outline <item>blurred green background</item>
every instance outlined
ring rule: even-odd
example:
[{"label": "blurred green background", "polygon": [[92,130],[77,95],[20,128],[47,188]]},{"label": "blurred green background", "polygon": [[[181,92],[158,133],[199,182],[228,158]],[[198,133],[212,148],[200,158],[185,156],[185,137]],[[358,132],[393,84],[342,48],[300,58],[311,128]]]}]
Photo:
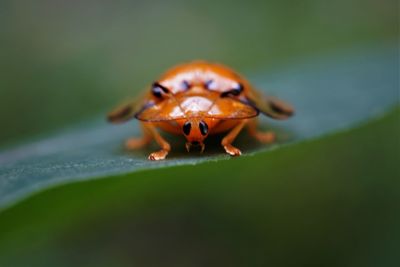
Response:
[{"label": "blurred green background", "polygon": [[40,0],[36,1],[2,0],[0,5],[0,120],[2,125],[0,133],[0,145],[41,133],[105,112],[123,99],[132,97],[171,65],[187,60],[204,59],[222,62],[241,72],[250,73],[254,70],[275,68],[305,57],[313,56],[360,44],[391,39],[395,40],[398,36],[398,0],[278,1],[181,1],[78,1]]},{"label": "blurred green background", "polygon": [[[0,213],[0,266],[270,266],[398,266],[397,255],[400,238],[398,228],[400,221],[398,204],[400,193],[398,160],[400,148],[399,107],[384,117],[352,130],[276,150],[259,152],[249,157],[153,170],[141,171],[47,189],[38,185],[44,191],[22,201]],[[199,58],[222,62],[246,74],[271,71],[321,56],[382,43],[397,44],[399,36],[398,0],[280,1],[68,1],[4,1],[0,1],[0,146],[9,146],[20,141],[51,134],[77,122],[90,124],[92,117],[100,116],[122,100],[133,96],[170,66],[180,62]]]}]

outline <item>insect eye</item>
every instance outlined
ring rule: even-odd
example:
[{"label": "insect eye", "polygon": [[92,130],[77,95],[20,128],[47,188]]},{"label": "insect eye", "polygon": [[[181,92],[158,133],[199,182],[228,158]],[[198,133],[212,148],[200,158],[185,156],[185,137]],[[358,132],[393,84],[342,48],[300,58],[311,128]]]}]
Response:
[{"label": "insect eye", "polygon": [[225,97],[230,95],[237,96],[241,94],[244,89],[243,85],[239,83],[235,87],[227,91],[222,93],[221,96],[221,97]]},{"label": "insect eye", "polygon": [[205,121],[200,121],[199,124],[199,128],[202,135],[204,136],[208,134],[208,127],[207,123],[203,122]]},{"label": "insect eye", "polygon": [[185,135],[189,135],[191,130],[191,123],[189,122],[185,122],[183,126],[183,131]]},{"label": "insect eye", "polygon": [[153,82],[152,89],[152,93],[155,97],[160,98],[164,97],[163,96],[163,94],[165,94],[169,93],[169,90],[167,88],[156,82],[154,84]]}]

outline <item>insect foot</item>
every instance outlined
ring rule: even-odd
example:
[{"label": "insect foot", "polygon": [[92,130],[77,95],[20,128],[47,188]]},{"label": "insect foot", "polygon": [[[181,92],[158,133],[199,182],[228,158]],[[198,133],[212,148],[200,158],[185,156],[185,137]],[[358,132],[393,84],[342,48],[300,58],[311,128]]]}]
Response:
[{"label": "insect foot", "polygon": [[225,145],[224,148],[226,152],[227,153],[231,155],[232,156],[239,156],[241,155],[241,151],[237,148],[229,144],[227,145]]},{"label": "insect foot", "polygon": [[165,159],[168,153],[169,152],[165,150],[161,150],[156,152],[151,153],[148,157],[149,160],[156,161]]}]

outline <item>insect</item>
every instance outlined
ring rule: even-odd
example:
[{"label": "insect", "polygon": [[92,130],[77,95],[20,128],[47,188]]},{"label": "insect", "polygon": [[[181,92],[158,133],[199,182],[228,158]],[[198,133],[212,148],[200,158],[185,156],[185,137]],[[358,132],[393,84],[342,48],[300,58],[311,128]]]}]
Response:
[{"label": "insect", "polygon": [[154,152],[148,156],[148,160],[164,160],[171,149],[171,145],[160,135],[158,129],[174,134],[183,135],[186,139],[186,148],[188,152],[192,146],[198,146],[202,152],[205,148],[204,140],[210,135],[227,132],[221,141],[222,146],[229,155],[236,156],[241,155],[241,151],[231,144],[245,126],[251,136],[263,143],[272,143],[276,137],[272,131],[262,132],[257,129],[257,116],[261,113],[275,119],[286,119],[293,115],[294,111],[290,105],[274,97],[265,96],[254,88],[244,77],[224,65],[202,61],[194,61],[171,68],[149,87],[139,99],[120,106],[108,115],[108,120],[113,123],[125,122],[133,118],[138,119],[141,123],[143,134],[142,138],[131,138],[126,141],[126,148],[131,149],[136,149],[146,146],[153,140],[162,148],[158,151]]}]

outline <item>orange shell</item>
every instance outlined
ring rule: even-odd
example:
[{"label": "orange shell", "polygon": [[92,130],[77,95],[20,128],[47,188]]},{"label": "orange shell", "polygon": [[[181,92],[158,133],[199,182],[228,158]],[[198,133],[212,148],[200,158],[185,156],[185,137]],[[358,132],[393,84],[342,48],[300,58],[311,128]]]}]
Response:
[{"label": "orange shell", "polygon": [[223,120],[239,119],[245,119],[254,117],[258,115],[260,111],[266,115],[276,119],[285,119],[293,114],[293,108],[288,104],[275,98],[265,96],[261,93],[254,89],[248,81],[240,75],[229,68],[220,64],[210,63],[203,61],[195,61],[173,67],[161,76],[139,100],[122,106],[114,111],[109,116],[109,120],[113,122],[122,122],[134,117],[142,121],[151,122],[169,121],[193,118],[211,118]]}]

